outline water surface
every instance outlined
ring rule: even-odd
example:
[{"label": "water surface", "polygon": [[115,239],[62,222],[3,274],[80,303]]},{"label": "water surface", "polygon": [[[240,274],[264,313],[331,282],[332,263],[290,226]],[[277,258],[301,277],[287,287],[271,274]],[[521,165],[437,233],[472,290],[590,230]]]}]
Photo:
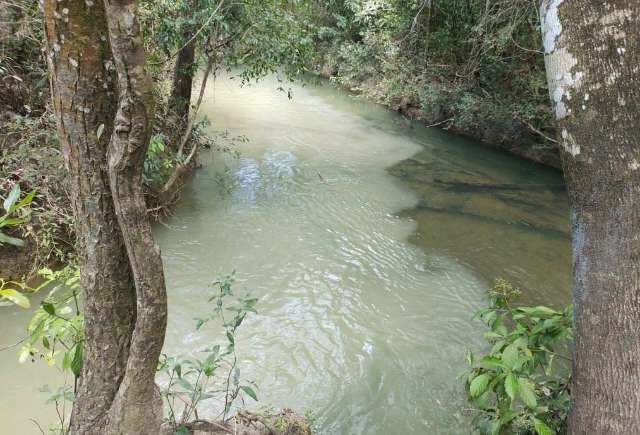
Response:
[{"label": "water surface", "polygon": [[[260,404],[314,411],[321,434],[470,434],[463,393],[455,378],[464,367],[465,348],[481,349],[483,328],[471,315],[485,303],[485,290],[497,276],[506,277],[523,289],[523,302],[559,305],[568,302],[569,272],[568,212],[561,177],[556,173],[437,130],[426,129],[380,107],[357,100],[322,83],[294,87],[291,101],[274,78],[240,89],[236,80],[221,76],[208,91],[202,110],[217,130],[227,129],[230,135],[245,135],[250,141],[238,145],[239,159],[217,151],[203,154],[203,166],[185,188],[175,213],[155,231],[163,252],[169,295],[170,318],[166,344],[167,353],[192,353],[220,337],[215,328],[195,332],[193,318],[205,313],[208,285],[219,274],[237,270],[238,290],[249,289],[259,298],[258,312],[244,323],[237,341],[242,377],[258,382]],[[17,367],[12,352],[1,352],[0,418],[11,433],[38,433],[27,417],[51,418],[50,411],[41,410],[44,398],[34,391],[46,381],[42,371],[29,365]],[[5,310],[0,318],[6,341],[19,336],[25,312]],[[205,412],[216,415],[213,403]]]}]

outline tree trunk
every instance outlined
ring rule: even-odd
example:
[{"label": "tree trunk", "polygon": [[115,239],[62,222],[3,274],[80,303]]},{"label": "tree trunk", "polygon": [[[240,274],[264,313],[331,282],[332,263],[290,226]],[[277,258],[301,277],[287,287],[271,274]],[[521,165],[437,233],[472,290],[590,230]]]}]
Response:
[{"label": "tree trunk", "polygon": [[85,322],[84,363],[71,420],[72,432],[80,434],[89,433],[102,426],[124,375],[136,311],[134,286],[122,236],[117,224],[105,164],[108,144],[113,128],[114,113],[116,108],[115,75],[109,67],[110,49],[108,41],[99,36],[107,34],[107,29],[103,5],[98,2],[89,7],[85,0],[45,0],[44,5],[45,27],[53,108],[57,118],[58,131],[67,169],[77,237],[77,250],[81,267],[81,281]]},{"label": "tree trunk", "polygon": [[54,110],[58,118],[58,130],[69,172],[84,295],[85,337],[84,363],[78,395],[73,407],[71,429],[73,434],[157,434],[160,430],[162,403],[154,380],[166,326],[166,294],[160,252],[153,240],[141,186],[141,176],[153,118],[152,83],[146,70],[142,39],[136,16],[137,4],[135,0],[106,0],[102,3],[82,0],[46,0],[44,4],[47,47]]},{"label": "tree trunk", "polygon": [[142,36],[137,19],[137,0],[105,0],[111,47],[118,78],[119,104],[108,154],[108,169],[112,194],[120,228],[122,232],[135,282],[137,298],[137,315],[125,374],[112,407],[109,425],[109,433],[118,434],[155,435],[159,433],[162,420],[162,402],[155,381],[157,365],[164,341],[167,317],[167,304],[165,284],[160,250],[154,241],[151,226],[147,216],[141,178],[153,120],[153,92],[151,78],[147,70]]},{"label": "tree trunk", "polygon": [[[175,66],[171,92],[168,105],[169,113],[175,120],[177,127],[175,138],[180,138],[184,133],[188,119],[192,92],[193,80],[196,68],[195,59],[195,39],[181,49],[178,53]],[[193,36],[189,33],[184,33],[183,38],[185,43]]]},{"label": "tree trunk", "polygon": [[553,108],[560,132],[562,159],[570,197],[573,253],[573,294],[575,310],[575,335],[572,398],[569,426],[571,434],[640,434],[640,285],[640,125],[640,3],[636,0],[612,0],[605,2],[585,0],[544,0],[541,7],[545,60]]}]

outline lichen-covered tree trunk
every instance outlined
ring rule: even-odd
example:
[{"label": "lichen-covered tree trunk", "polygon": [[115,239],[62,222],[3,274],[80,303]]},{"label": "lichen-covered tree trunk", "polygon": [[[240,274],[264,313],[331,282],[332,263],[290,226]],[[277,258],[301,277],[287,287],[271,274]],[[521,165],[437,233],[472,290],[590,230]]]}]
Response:
[{"label": "lichen-covered tree trunk", "polygon": [[573,253],[573,290],[575,310],[575,335],[572,396],[572,408],[568,424],[572,434],[640,434],[640,32],[640,3],[636,0],[544,0],[541,7],[545,59],[553,108],[560,132],[563,164],[570,197]]},{"label": "lichen-covered tree trunk", "polygon": [[90,433],[102,426],[124,375],[136,311],[134,286],[121,232],[116,219],[105,162],[117,104],[114,74],[108,40],[104,36],[107,32],[104,8],[101,3],[90,4],[84,0],[45,0],[44,7],[46,42],[46,56],[48,60],[53,107],[57,118],[58,132],[69,176],[68,179],[74,212],[78,254],[81,267],[81,280],[85,321],[84,363],[72,417],[72,431],[79,434]]},{"label": "lichen-covered tree trunk", "polygon": [[125,374],[111,409],[108,433],[118,434],[155,435],[159,433],[162,417],[162,402],[155,381],[156,368],[164,340],[167,318],[166,293],[162,262],[159,247],[155,244],[150,223],[147,216],[141,178],[153,120],[153,97],[151,77],[147,70],[142,37],[137,18],[137,0],[105,0],[111,48],[118,79],[119,104],[108,153],[108,169],[112,194],[119,225],[123,235],[135,283],[137,298],[137,314]]}]

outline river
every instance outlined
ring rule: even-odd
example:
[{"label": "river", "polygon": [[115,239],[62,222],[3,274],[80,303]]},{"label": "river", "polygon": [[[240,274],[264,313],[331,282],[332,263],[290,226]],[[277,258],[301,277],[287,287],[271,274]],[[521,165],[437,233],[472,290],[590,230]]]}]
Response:
[{"label": "river", "polygon": [[[259,298],[258,313],[243,323],[237,341],[242,377],[258,383],[259,406],[290,407],[302,412],[313,411],[320,434],[466,434],[471,432],[463,391],[455,377],[465,367],[464,350],[483,348],[483,325],[471,317],[486,302],[485,291],[498,276],[509,279],[523,290],[523,302],[559,306],[569,302],[570,260],[567,200],[559,173],[434,129],[427,129],[377,105],[358,100],[322,82],[292,86],[292,99],[277,89],[282,84],[271,78],[247,88],[224,75],[208,89],[202,110],[216,129],[225,128],[231,136],[244,135],[249,140],[235,145],[240,157],[217,151],[203,153],[202,166],[186,186],[174,214],[156,227],[156,235],[162,248],[169,295],[169,324],[165,348],[168,354],[193,353],[218,337],[213,329],[194,330],[194,317],[204,314],[211,283],[219,274],[237,271],[237,290],[248,289]],[[47,369],[29,364],[18,366],[13,351],[0,352],[0,419],[7,434],[39,433],[27,418],[51,419],[51,409],[45,410],[39,386],[51,380]],[[20,337],[28,312],[3,309],[1,346]]]}]

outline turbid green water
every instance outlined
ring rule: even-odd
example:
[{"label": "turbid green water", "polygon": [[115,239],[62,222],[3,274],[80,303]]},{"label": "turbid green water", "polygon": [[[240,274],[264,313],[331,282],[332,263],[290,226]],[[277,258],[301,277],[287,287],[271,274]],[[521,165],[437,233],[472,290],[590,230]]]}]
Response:
[{"label": "turbid green water", "polygon": [[[185,188],[175,213],[156,229],[162,247],[169,291],[170,315],[166,349],[170,354],[193,352],[218,337],[208,329],[195,332],[193,318],[204,313],[209,284],[218,274],[237,270],[238,289],[250,289],[259,298],[258,315],[247,319],[237,340],[242,377],[258,382],[260,404],[314,411],[321,434],[470,434],[463,393],[455,378],[464,367],[464,349],[482,347],[483,326],[470,318],[485,301],[485,289],[500,275],[522,287],[525,302],[559,305],[568,302],[569,266],[568,209],[559,174],[432,129],[424,129],[380,107],[356,100],[325,85],[296,86],[290,101],[272,79],[250,88],[238,88],[236,81],[220,77],[208,93],[202,112],[233,135],[246,135],[249,141],[238,146],[239,159],[213,152],[203,156],[203,166]],[[0,418],[11,433],[37,433],[26,421],[43,402],[34,392],[45,380],[31,367],[16,367],[13,354],[0,353],[0,382],[4,387],[0,400]],[[0,318],[3,331],[26,316],[16,311]],[[19,336],[19,328],[12,328],[5,340]],[[206,404],[205,413],[215,414],[215,404]]]}]

